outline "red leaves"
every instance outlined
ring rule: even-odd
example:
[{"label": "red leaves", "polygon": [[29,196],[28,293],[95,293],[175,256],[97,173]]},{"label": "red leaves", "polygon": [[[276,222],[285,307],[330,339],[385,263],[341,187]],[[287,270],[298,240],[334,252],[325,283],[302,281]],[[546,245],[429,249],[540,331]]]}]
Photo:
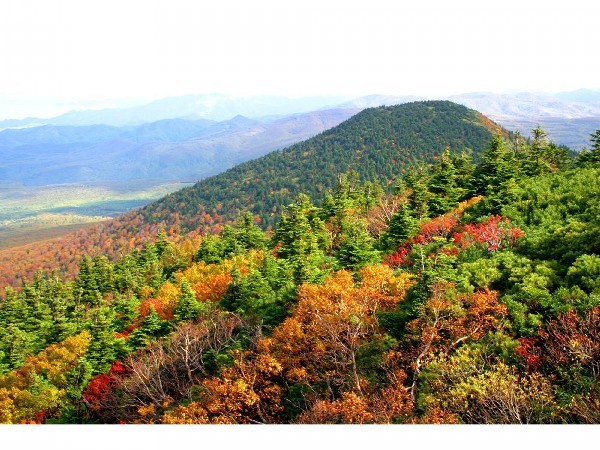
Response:
[{"label": "red leaves", "polygon": [[507,226],[510,222],[499,215],[489,217],[485,222],[477,224],[468,224],[463,227],[462,231],[454,233],[453,238],[455,245],[464,250],[476,244],[480,245],[487,250],[491,252],[495,252],[501,248],[515,245],[518,239],[524,235],[520,229],[515,227],[511,228]]},{"label": "red leaves", "polygon": [[438,238],[446,239],[451,246],[444,246],[439,252],[449,256],[458,256],[461,251],[477,246],[491,252],[516,245],[517,241],[525,235],[518,227],[509,227],[510,221],[498,215],[492,216],[483,222],[458,226],[458,220],[463,212],[457,211],[440,216],[421,224],[419,232],[413,239],[404,243],[396,252],[385,259],[385,264],[393,268],[401,266],[409,266],[412,262],[410,256],[414,245],[428,245]]},{"label": "red leaves", "polygon": [[421,225],[419,232],[413,240],[413,244],[427,244],[433,241],[434,238],[439,237],[447,238],[458,223],[458,216],[450,213],[435,218],[422,224]]},{"label": "red leaves", "polygon": [[164,309],[162,304],[160,300],[155,298],[148,298],[141,303],[139,307],[139,313],[138,322],[142,323],[141,322],[150,312],[153,307],[161,319],[165,320],[169,320],[173,317],[171,312]]},{"label": "red leaves", "polygon": [[106,374],[100,374],[92,378],[82,395],[82,397],[88,408],[92,410],[99,410],[101,407],[101,403],[110,391],[112,378]]},{"label": "red leaves", "polygon": [[128,372],[127,370],[120,361],[116,361],[112,366],[108,374],[99,374],[92,378],[88,385],[81,395],[87,407],[91,410],[97,411],[103,408],[103,402],[111,391],[112,387],[116,382],[120,375],[124,375]]},{"label": "red leaves", "polygon": [[110,370],[109,374],[113,376],[117,375],[126,374],[128,371],[123,365],[120,361],[116,361],[112,366]]},{"label": "red leaves", "polygon": [[537,338],[530,338],[524,337],[519,339],[519,345],[516,349],[517,354],[524,362],[526,366],[528,371],[537,371],[540,367],[542,362],[541,357],[541,352],[539,347],[537,347],[539,342]]},{"label": "red leaves", "polygon": [[404,245],[399,247],[397,251],[393,254],[389,256],[385,259],[384,263],[390,267],[394,268],[400,266],[405,266],[409,264],[409,260],[408,257],[412,249],[412,245]]},{"label": "red leaves", "polygon": [[574,310],[561,314],[549,323],[545,329],[541,329],[536,338],[522,338],[516,351],[530,370],[545,368],[552,372],[556,366],[575,368],[577,367],[590,372],[596,377],[600,376],[600,307],[595,306],[581,316]]}]

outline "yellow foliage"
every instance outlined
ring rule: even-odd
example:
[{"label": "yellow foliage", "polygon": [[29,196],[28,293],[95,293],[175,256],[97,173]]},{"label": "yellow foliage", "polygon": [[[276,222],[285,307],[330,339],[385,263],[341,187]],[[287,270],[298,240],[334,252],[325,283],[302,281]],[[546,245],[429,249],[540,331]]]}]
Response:
[{"label": "yellow foliage", "polygon": [[181,295],[181,292],[179,288],[171,282],[167,281],[160,287],[156,296],[160,303],[162,307],[163,311],[167,311],[172,312],[177,305],[179,299]]},{"label": "yellow foliage", "polygon": [[25,365],[18,370],[14,370],[0,377],[0,423],[17,423],[39,421],[48,413],[52,413],[60,407],[66,394],[67,380],[67,373],[76,366],[80,359],[87,351],[91,338],[89,332],[85,331],[77,335],[70,337],[59,343],[51,345],[34,357],[29,357]]}]

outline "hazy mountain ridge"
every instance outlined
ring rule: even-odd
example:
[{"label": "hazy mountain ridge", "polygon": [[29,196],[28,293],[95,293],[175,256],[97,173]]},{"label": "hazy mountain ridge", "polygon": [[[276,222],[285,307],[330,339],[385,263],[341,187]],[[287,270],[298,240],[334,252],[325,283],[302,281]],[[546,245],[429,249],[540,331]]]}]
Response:
[{"label": "hazy mountain ridge", "polygon": [[338,124],[359,111],[351,109],[336,109],[289,116],[285,118],[265,123],[238,115],[230,120],[219,122],[205,120],[167,119],[134,127],[119,128],[106,125],[94,125],[82,127],[49,125],[33,128],[0,131],[0,180],[30,184],[51,184],[138,179],[148,178],[165,180],[186,179],[196,180],[222,171],[238,163],[310,137]]},{"label": "hazy mountain ridge", "polygon": [[[240,115],[265,122],[278,120],[287,115],[327,109],[348,108],[357,109],[406,103],[411,101],[430,100],[435,98],[419,96],[370,95],[354,98],[347,98],[330,96],[299,98],[295,99],[278,96],[235,97],[221,94],[173,96],[134,107],[73,111],[51,118],[28,118],[19,120],[9,119],[0,121],[0,130],[7,128],[23,128],[44,125],[58,125],[83,126],[97,124],[116,126],[132,126],[169,119],[182,119],[194,121],[200,119],[219,121],[228,120]],[[487,92],[477,92],[438,97],[456,102],[477,110],[510,129],[528,135],[531,129],[529,124],[534,123],[548,127],[550,138],[560,144],[572,146],[577,150],[587,144],[587,138],[595,129],[592,123],[600,123],[600,91],[584,89],[553,94],[535,93],[498,94]]]},{"label": "hazy mountain ridge", "polygon": [[473,93],[450,97],[451,100],[482,112],[511,131],[520,131],[524,136],[529,136],[532,129],[539,125],[547,131],[550,139],[559,144],[578,150],[589,145],[589,138],[600,126],[600,92],[587,90],[579,90],[555,95],[523,93],[502,95],[487,93]]},{"label": "hazy mountain ridge", "polygon": [[269,116],[282,116],[332,108],[348,99],[347,98],[330,96],[298,98],[297,99],[280,96],[235,97],[221,94],[206,94],[169,97],[136,106],[121,108],[92,109],[68,112],[59,116],[48,118],[7,119],[0,122],[0,128],[37,126],[41,124],[56,125],[73,125],[78,126],[102,124],[117,126],[133,126],[165,119],[184,118],[189,120],[204,119],[219,121],[228,120],[238,115],[257,118]]}]

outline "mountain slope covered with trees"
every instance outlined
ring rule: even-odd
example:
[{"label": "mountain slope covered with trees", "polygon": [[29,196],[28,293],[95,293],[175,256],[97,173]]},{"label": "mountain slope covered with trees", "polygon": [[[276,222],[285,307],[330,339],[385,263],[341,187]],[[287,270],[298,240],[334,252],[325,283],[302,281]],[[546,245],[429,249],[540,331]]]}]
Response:
[{"label": "mountain slope covered with trees", "polygon": [[21,277],[30,277],[37,268],[56,269],[73,273],[82,254],[104,253],[111,258],[141,245],[145,239],[163,229],[169,235],[204,232],[218,232],[224,223],[235,220],[241,211],[249,211],[260,219],[261,227],[276,225],[282,207],[292,201],[298,193],[305,192],[314,202],[337,183],[339,174],[353,170],[361,180],[381,183],[385,189],[409,167],[420,162],[431,162],[448,148],[453,151],[470,153],[477,159],[494,132],[502,132],[499,127],[474,110],[445,101],[410,103],[396,106],[367,109],[336,127],[304,142],[238,166],[224,173],[204,180],[189,188],[168,196],[142,209],[87,230],[77,232],[64,238],[0,252],[0,286],[15,282]]},{"label": "mountain slope covered with trees", "polygon": [[600,129],[592,137],[592,149],[573,159],[568,150],[549,143],[542,129],[535,129],[530,143],[496,135],[486,144],[478,162],[463,154],[444,149],[438,158],[395,177],[388,192],[371,181],[360,181],[353,172],[336,177],[338,183],[316,200],[300,192],[284,209],[273,231],[259,228],[252,213],[243,214],[216,234],[174,242],[164,234],[112,262],[105,256],[84,257],[74,280],[41,273],[18,291],[9,288],[0,303],[0,421],[10,423],[600,423],[600,214]]}]

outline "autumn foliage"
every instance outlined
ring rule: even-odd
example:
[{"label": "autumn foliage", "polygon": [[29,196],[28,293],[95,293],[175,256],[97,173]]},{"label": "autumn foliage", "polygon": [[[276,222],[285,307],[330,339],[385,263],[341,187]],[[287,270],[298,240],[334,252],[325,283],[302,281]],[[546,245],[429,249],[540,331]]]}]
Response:
[{"label": "autumn foliage", "polygon": [[[70,235],[78,247],[106,253],[84,257],[69,277],[40,272],[17,289],[7,288],[0,301],[0,422],[11,423],[271,424],[600,423],[600,343],[598,207],[598,170],[592,167],[560,172],[558,150],[521,143],[509,152],[497,138],[476,167],[467,156],[445,152],[432,166],[411,168],[398,182],[388,180],[389,191],[350,174],[339,177],[339,188],[327,194],[319,207],[304,194],[282,212],[280,226],[267,232],[257,226],[258,218],[250,213],[221,228],[228,213],[216,204],[217,216],[199,207],[192,215],[178,215],[177,210],[190,207],[182,198],[172,208],[177,226],[160,232],[147,211],[98,226],[93,232]],[[54,251],[52,258],[69,271],[79,255],[50,242],[39,246]],[[189,230],[200,223],[191,238],[178,236],[178,228]],[[18,262],[4,274],[11,277],[24,268]],[[29,246],[33,260],[42,254]]]}]

